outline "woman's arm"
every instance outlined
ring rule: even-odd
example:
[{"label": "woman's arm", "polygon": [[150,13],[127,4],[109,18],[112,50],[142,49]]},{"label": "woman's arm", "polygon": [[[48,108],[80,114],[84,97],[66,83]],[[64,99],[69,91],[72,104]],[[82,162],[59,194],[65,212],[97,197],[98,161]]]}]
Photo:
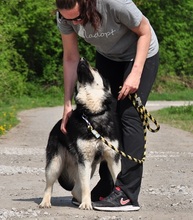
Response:
[{"label": "woman's arm", "polygon": [[63,49],[64,52],[63,57],[63,62],[64,82],[64,106],[63,117],[61,125],[61,131],[66,134],[66,126],[68,119],[70,116],[72,112],[72,98],[76,81],[77,77],[77,66],[80,58],[78,50],[78,42],[76,33],[72,33],[73,34],[64,35],[63,33],[62,37]]},{"label": "woman's arm", "polygon": [[143,69],[145,61],[146,61],[149,48],[151,39],[151,30],[150,25],[148,19],[143,16],[139,26],[135,28],[134,28],[131,30],[139,36],[137,44],[137,49],[135,58],[134,62],[133,67],[130,73],[126,79],[119,94],[118,99],[118,100],[123,99],[129,94],[132,93],[136,92],[139,86],[140,82],[141,76]]}]

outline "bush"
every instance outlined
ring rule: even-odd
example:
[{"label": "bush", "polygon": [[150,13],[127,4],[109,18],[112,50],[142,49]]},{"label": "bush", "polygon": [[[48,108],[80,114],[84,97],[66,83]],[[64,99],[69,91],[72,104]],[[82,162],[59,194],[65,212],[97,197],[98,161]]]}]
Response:
[{"label": "bush", "polygon": [[29,80],[33,80],[35,81],[41,79],[41,81],[48,83],[55,81],[58,76],[58,72],[62,70],[60,67],[62,63],[62,46],[59,33],[56,26],[55,15],[53,12],[55,8],[52,1],[50,0],[46,2],[43,0],[36,1],[32,0],[13,0],[5,1],[7,0],[2,0],[0,4],[1,6],[2,17],[4,28],[9,36],[11,37],[13,44],[13,48],[16,49],[17,53],[20,54],[25,61],[29,70],[27,78]]},{"label": "bush", "polygon": [[136,0],[136,2],[143,12],[149,19],[157,34],[160,44],[160,72],[165,75],[169,75],[174,74],[179,76],[186,75],[192,75],[193,71],[192,69],[193,63],[192,56],[193,58],[193,46],[192,42],[193,30],[193,17],[191,16],[193,13],[193,4],[192,0],[169,0],[166,2],[161,0],[157,0],[147,1]]},{"label": "bush", "polygon": [[[0,90],[0,98],[1,96],[0,102],[3,102],[12,97],[17,97],[23,94],[26,90],[25,82],[28,71],[27,65],[24,60],[22,56],[14,49],[13,44],[10,39],[8,33],[7,35],[0,24],[0,34],[1,32],[0,39]],[[3,23],[0,17],[0,23],[2,24]]]},{"label": "bush", "polygon": [[[55,13],[53,13],[55,7],[52,0],[45,1],[43,0],[36,1],[32,0],[0,0],[0,75],[1,79],[0,84],[0,91],[1,101],[7,99],[11,96],[20,96],[23,94],[30,94],[30,90],[27,83],[34,84],[34,89],[38,84],[46,88],[52,86],[63,87],[62,60],[63,51],[62,46],[61,37],[56,25]],[[193,46],[192,42],[193,28],[193,20],[191,15],[193,14],[193,4],[192,0],[169,0],[166,2],[159,0],[145,1],[139,0],[135,0],[136,3],[149,19],[157,34],[160,44],[160,61],[161,65],[159,70],[162,75],[176,75],[180,76],[192,74],[193,58]],[[80,54],[91,62],[94,67],[95,64],[95,48],[85,43],[82,38],[79,43]]]}]

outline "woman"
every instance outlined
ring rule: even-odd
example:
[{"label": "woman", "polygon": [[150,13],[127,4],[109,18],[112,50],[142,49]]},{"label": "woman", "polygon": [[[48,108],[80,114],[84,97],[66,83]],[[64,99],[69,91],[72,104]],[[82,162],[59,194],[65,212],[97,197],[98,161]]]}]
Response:
[{"label": "woman", "polygon": [[[125,98],[130,94],[137,92],[142,101],[143,105],[145,105],[157,73],[158,67],[158,42],[155,34],[148,20],[131,0],[56,0],[57,11],[57,24],[62,36],[64,55],[63,59],[64,73],[64,83],[65,93],[63,119],[61,125],[62,132],[66,133],[66,124],[72,112],[72,98],[77,75],[77,67],[79,60],[78,44],[77,35],[83,38],[89,43],[96,47],[96,67],[103,76],[109,80],[113,96],[117,99],[116,107],[116,111],[120,119],[123,145],[123,152],[137,158],[142,158],[144,148],[144,136],[142,124],[139,115],[129,99]],[[97,210],[110,211],[128,211],[139,210],[138,198],[141,185],[143,166],[125,158],[122,158],[122,166],[121,171],[118,176],[114,188],[106,163],[102,163],[99,171],[101,179],[95,188],[91,191],[91,197],[93,202],[93,208]]]}]

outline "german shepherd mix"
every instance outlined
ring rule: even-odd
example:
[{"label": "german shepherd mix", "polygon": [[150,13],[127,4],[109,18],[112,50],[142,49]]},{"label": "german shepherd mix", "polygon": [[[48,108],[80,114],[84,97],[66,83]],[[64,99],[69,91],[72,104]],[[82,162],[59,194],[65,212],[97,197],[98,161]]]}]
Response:
[{"label": "german shepherd mix", "polygon": [[[120,170],[120,157],[118,153],[107,146],[99,138],[97,139],[88,128],[88,121],[96,131],[114,146],[118,148],[120,147],[118,123],[115,115],[110,107],[113,100],[109,85],[101,76],[96,69],[92,68],[86,60],[82,58],[78,64],[77,73],[78,78],[76,87],[75,98],[76,108],[69,119],[66,127],[67,133],[63,134],[60,129],[61,120],[57,122],[50,133],[46,150],[46,157],[47,161],[45,170],[46,180],[46,186],[43,199],[39,206],[41,208],[46,208],[51,207],[51,195],[54,183],[57,179],[63,188],[71,192],[74,198],[77,199],[80,204],[79,208],[88,210],[92,209],[90,186],[90,179],[94,174],[97,164],[104,160],[106,160],[114,182]],[[85,120],[82,118],[84,117],[88,118]]]}]

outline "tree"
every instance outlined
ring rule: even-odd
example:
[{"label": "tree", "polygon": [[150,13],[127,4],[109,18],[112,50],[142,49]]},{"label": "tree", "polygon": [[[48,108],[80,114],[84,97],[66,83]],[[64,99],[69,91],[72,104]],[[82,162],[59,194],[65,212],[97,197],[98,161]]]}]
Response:
[{"label": "tree", "polygon": [[192,61],[193,53],[193,46],[192,42],[193,30],[193,4],[192,0],[167,0],[169,1],[155,0],[149,1],[135,0],[136,4],[140,7],[144,14],[148,17],[156,32],[160,43],[160,52],[161,70],[163,74],[167,74],[186,75],[191,75],[192,73],[193,59]]},{"label": "tree", "polygon": [[0,65],[0,98],[1,96],[0,102],[5,101],[9,99],[10,97],[19,96],[23,94],[26,90],[26,86],[25,85],[26,79],[28,72],[27,64],[23,58],[17,51],[14,47],[14,43],[11,35],[9,30],[12,28],[12,29],[16,29],[17,27],[17,19],[15,23],[12,20],[12,24],[6,21],[9,17],[5,16],[5,8],[6,1],[1,0],[0,4]]},{"label": "tree", "polygon": [[[19,96],[29,91],[29,82],[34,84],[38,83],[47,87],[52,85],[63,86],[62,73],[62,58],[63,54],[62,45],[60,34],[57,28],[55,14],[55,7],[52,0],[45,1],[43,0],[36,1],[32,0],[0,0],[0,7],[0,75],[1,79],[0,84],[0,95],[2,100],[9,96]],[[139,0],[134,0],[138,6],[149,19],[157,34],[160,45],[160,66],[159,70],[161,74],[192,75],[193,58],[193,46],[192,42],[193,30],[193,4],[192,0],[168,0],[167,2],[160,0],[145,1]],[[80,54],[88,59],[94,66],[95,54],[95,49],[86,43],[81,39],[79,44]]]}]

